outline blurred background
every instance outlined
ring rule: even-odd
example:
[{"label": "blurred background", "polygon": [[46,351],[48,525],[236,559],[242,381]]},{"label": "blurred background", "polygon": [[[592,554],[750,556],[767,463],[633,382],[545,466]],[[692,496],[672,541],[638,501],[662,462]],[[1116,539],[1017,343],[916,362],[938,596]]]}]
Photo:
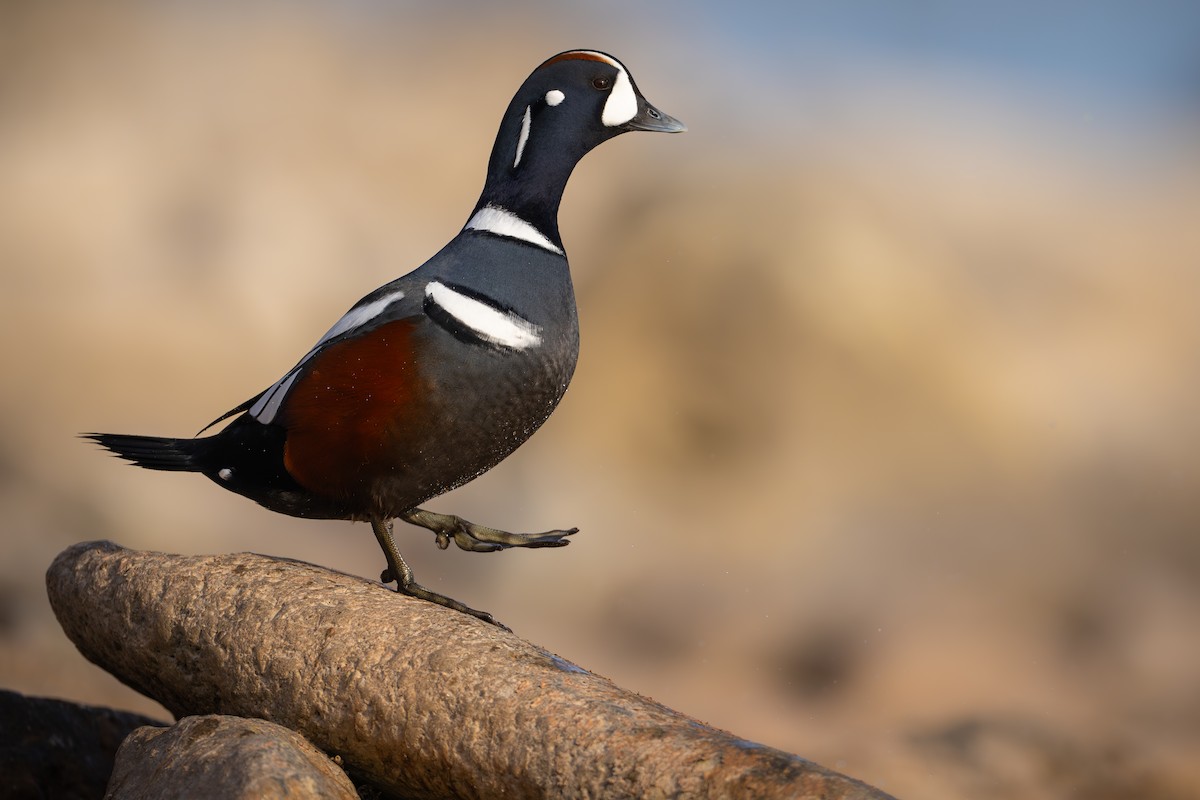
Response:
[{"label": "blurred background", "polygon": [[422,583],[497,615],[522,635],[601,675],[742,737],[792,751],[909,798],[1187,798],[1200,792],[1200,90],[1200,8],[1193,3],[697,2],[562,4],[543,2],[3,2],[0,14],[0,687],[167,716],[81,658],[54,623],[41,579],[53,556],[73,542],[108,537],[127,547],[193,554],[255,550],[376,577],[383,559],[366,525],[277,517],[199,477],[133,470],[76,440],[79,430],[185,436],[274,381],[361,295],[419,264],[459,230],[476,199],[501,111],[529,71],[552,53],[576,47],[604,48],[624,61],[651,102],[690,124],[684,136],[624,136],[587,157],[569,185],[560,222],[579,291],[583,355],[572,389],[546,428],[498,469],[429,506],[510,530],[581,527],[570,548],[485,555],[437,550],[425,531],[401,532],[400,544]]}]

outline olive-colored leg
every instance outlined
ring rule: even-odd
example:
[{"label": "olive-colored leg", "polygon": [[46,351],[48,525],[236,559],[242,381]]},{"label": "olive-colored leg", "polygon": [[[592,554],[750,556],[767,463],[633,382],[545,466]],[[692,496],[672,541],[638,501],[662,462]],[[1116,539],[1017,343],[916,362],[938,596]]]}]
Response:
[{"label": "olive-colored leg", "polygon": [[537,548],[566,546],[569,542],[566,537],[578,532],[578,527],[567,530],[554,530],[541,533],[512,533],[472,523],[455,515],[442,514],[415,508],[398,517],[407,522],[431,530],[436,534],[438,547],[445,550],[452,539],[460,549],[477,552],[487,552],[515,547]]},{"label": "olive-colored leg", "polygon": [[388,565],[381,575],[381,581],[386,584],[396,580],[397,592],[416,597],[470,615],[508,631],[508,627],[495,620],[490,613],[473,609],[458,601],[425,588],[415,582],[412,570],[402,557],[393,539],[391,522],[374,516],[370,521],[374,533],[384,553]]}]

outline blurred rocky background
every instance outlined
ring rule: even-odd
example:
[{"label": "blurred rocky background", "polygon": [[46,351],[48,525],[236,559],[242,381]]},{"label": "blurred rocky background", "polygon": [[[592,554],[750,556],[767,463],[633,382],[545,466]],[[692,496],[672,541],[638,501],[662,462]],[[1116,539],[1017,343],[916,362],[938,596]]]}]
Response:
[{"label": "blurred rocky background", "polygon": [[57,551],[85,538],[187,554],[253,550],[375,576],[383,561],[367,526],[277,517],[196,477],[132,470],[74,439],[81,430],[186,435],[276,380],[359,296],[424,261],[461,227],[477,196],[500,113],[529,70],[558,50],[596,46],[623,59],[650,100],[691,126],[683,137],[627,136],[587,157],[569,185],[560,221],[577,282],[584,345],[578,374],[562,406],[539,435],[497,470],[429,506],[514,530],[579,525],[570,548],[486,555],[437,550],[426,532],[401,533],[401,547],[425,585],[491,611],[522,635],[626,686],[744,737],[801,754],[906,798],[1187,798],[1200,788],[1200,147],[1200,11],[1192,4],[888,3],[520,3],[6,1],[0,16],[0,687],[166,717],[165,711],[82,660],[52,620],[42,576]]}]

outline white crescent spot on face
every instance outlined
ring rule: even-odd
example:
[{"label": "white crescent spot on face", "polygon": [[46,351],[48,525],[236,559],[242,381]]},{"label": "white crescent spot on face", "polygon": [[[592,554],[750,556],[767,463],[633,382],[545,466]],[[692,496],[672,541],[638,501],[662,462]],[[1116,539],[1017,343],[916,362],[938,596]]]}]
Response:
[{"label": "white crescent spot on face", "polygon": [[625,124],[634,118],[638,111],[637,98],[627,72],[623,67],[618,66],[618,72],[608,98],[605,104],[601,118],[604,125],[610,127]]},{"label": "white crescent spot on face", "polygon": [[426,286],[426,296],[444,311],[481,338],[493,344],[517,350],[527,349],[541,344],[542,340],[540,327],[507,310],[495,307],[475,298],[462,294],[436,280]]},{"label": "white crescent spot on face", "polygon": [[518,166],[521,160],[525,146],[529,137],[531,125],[531,108],[527,106],[523,115],[518,141],[514,163],[514,169]]},{"label": "white crescent spot on face", "polygon": [[545,102],[551,107],[559,105],[565,98],[565,94],[559,90],[555,89],[549,91],[545,96]]}]

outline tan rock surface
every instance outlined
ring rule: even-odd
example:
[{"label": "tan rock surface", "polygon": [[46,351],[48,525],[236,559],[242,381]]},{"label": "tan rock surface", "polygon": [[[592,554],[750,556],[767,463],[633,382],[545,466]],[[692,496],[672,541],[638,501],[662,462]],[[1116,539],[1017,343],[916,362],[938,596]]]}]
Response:
[{"label": "tan rock surface", "polygon": [[458,798],[518,797],[699,797],[880,798],[886,796],[861,783],[784,752],[743,741],[619,687],[502,630],[456,612],[389,592],[377,584],[303,563],[247,554],[189,557],[126,550],[106,541],[75,545],[58,556],[46,576],[51,603],[66,632],[85,656],[177,714],[230,714],[268,719],[296,730],[323,751],[340,755],[348,768],[388,792],[408,796]]},{"label": "tan rock surface", "polygon": [[358,795],[351,781],[339,767],[296,732],[267,721],[226,716],[211,715],[184,718],[170,728],[143,727],[132,732],[121,745],[105,800],[164,800],[199,797],[256,800],[287,798],[294,800],[357,800]]}]

